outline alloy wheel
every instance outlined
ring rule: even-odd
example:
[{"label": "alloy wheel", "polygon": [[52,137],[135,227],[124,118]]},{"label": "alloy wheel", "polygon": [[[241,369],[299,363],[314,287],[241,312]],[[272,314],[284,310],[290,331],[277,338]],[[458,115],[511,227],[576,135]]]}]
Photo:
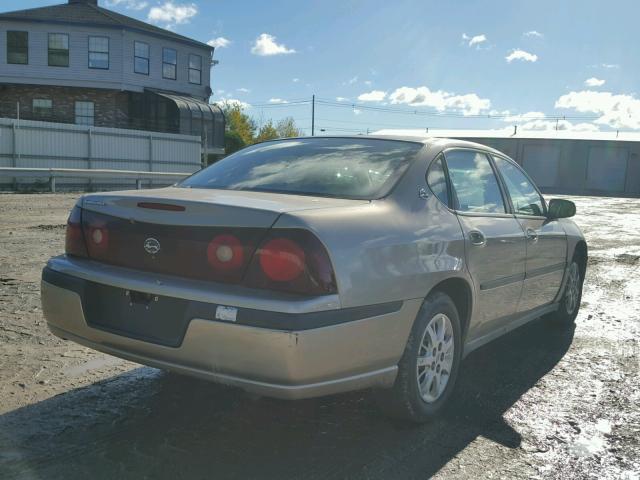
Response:
[{"label": "alloy wheel", "polygon": [[565,300],[565,308],[568,315],[573,314],[578,305],[578,303],[580,296],[580,277],[578,264],[576,262],[572,262],[569,271],[566,289]]},{"label": "alloy wheel", "polygon": [[450,378],[454,360],[454,353],[455,349],[453,327],[451,321],[448,316],[442,313],[437,313],[428,323],[422,337],[417,359],[416,368],[417,382],[421,397],[426,403],[432,403],[438,400],[444,392]]}]

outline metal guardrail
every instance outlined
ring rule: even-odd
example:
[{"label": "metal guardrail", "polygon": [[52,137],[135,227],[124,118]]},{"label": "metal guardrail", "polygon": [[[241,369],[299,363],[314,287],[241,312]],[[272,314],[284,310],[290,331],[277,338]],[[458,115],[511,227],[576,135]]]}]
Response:
[{"label": "metal guardrail", "polygon": [[117,170],[95,169],[78,169],[56,168],[30,168],[8,167],[0,167],[0,177],[25,178],[48,178],[51,192],[55,193],[56,189],[56,178],[65,178],[100,179],[136,179],[136,188],[141,189],[143,180],[173,180],[178,181],[190,175],[189,173],[159,172]]}]

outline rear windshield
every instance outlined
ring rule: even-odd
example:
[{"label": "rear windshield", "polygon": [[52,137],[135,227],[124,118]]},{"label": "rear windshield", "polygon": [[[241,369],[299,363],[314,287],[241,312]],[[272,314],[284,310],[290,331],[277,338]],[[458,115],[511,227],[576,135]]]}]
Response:
[{"label": "rear windshield", "polygon": [[388,140],[366,139],[309,138],[275,141],[251,146],[227,157],[179,183],[181,187],[272,192],[359,199],[372,199],[382,197],[389,193],[422,145],[417,143]]}]

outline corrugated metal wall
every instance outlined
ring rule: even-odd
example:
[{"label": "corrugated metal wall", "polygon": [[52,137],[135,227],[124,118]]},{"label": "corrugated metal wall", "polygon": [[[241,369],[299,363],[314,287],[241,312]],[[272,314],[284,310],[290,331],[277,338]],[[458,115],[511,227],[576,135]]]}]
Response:
[{"label": "corrugated metal wall", "polygon": [[584,195],[600,195],[636,197],[640,196],[640,142],[595,140],[519,138],[508,139],[502,138],[478,138],[459,136],[459,138],[487,145],[504,152],[524,167],[544,193],[550,193]]},{"label": "corrugated metal wall", "polygon": [[[191,173],[201,168],[201,146],[200,137],[196,136],[62,124],[8,119],[0,119],[0,166],[9,167],[70,168],[95,169],[113,169],[122,170]],[[58,184],[62,187],[71,184],[81,186],[77,180],[61,179]],[[106,181],[101,180],[100,185],[122,185],[122,180]],[[0,177],[0,184],[12,184],[14,179]]]}]

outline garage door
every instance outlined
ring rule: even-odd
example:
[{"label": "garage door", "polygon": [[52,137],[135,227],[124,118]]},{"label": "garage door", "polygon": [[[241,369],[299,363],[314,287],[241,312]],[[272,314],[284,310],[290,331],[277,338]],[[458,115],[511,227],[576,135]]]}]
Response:
[{"label": "garage door", "polygon": [[628,153],[627,149],[612,147],[597,146],[590,148],[588,160],[587,183],[587,188],[611,193],[624,191],[627,166]]},{"label": "garage door", "polygon": [[559,161],[561,152],[559,147],[546,145],[525,145],[523,152],[523,167],[539,187],[553,187],[557,185]]}]

